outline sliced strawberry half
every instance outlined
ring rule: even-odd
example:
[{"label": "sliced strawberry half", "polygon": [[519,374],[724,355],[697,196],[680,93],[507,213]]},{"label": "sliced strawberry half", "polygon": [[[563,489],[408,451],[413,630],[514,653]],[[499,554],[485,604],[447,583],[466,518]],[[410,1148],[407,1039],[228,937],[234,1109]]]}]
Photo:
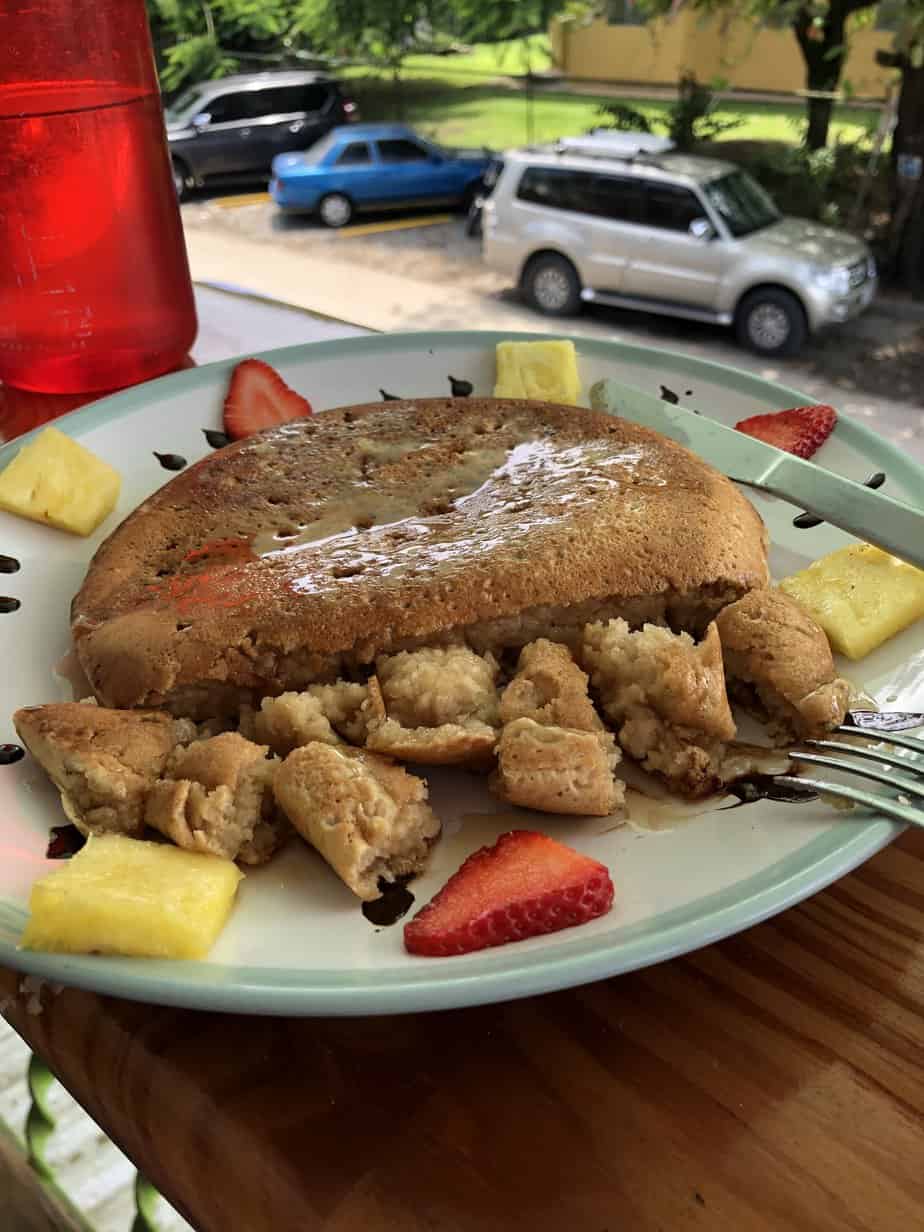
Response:
[{"label": "sliced strawberry half", "polygon": [[233,370],[223,409],[223,421],[226,434],[234,440],[240,440],[268,427],[312,415],[311,404],[287,385],[277,371],[264,361],[250,358],[239,362]]},{"label": "sliced strawberry half", "polygon": [[612,905],[615,890],[606,866],[538,832],[514,831],[503,834],[492,847],[484,847],[469,857],[436,895],[404,928],[405,947],[410,953],[423,956],[447,956],[463,954],[579,925],[606,913]]},{"label": "sliced strawberry half", "polygon": [[749,417],[734,425],[738,430],[802,458],[809,459],[831,434],[837,422],[837,414],[833,407],[825,404],[817,404]]}]

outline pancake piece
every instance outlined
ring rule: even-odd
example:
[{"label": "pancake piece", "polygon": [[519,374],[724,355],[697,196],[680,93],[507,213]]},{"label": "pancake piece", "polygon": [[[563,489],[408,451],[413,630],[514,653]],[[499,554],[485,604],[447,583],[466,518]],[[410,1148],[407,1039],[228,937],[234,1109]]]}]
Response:
[{"label": "pancake piece", "polygon": [[587,627],[580,652],[604,712],[616,729],[621,747],[645,768],[667,779],[668,785],[692,797],[706,795],[723,783],[723,762],[728,742],[734,738],[736,730],[726,694],[721,645],[715,623],[710,624],[702,641],[697,644],[687,633],[674,634],[670,630],[650,625],[632,633],[623,619]]},{"label": "pancake piece", "polygon": [[716,619],[726,672],[734,697],[764,717],[769,716],[784,738],[815,736],[835,728],[844,721],[851,693],[850,682],[837,677],[828,639],[823,631],[796,601],[777,589],[755,590],[721,611]]},{"label": "pancake piece", "polygon": [[179,743],[195,739],[195,726],[164,713],[139,711],[127,713],[84,703],[62,703],[23,708],[14,714],[14,725],[23,743],[59,789],[63,808],[70,821],[85,835],[107,833],[138,836],[143,829],[146,798]]},{"label": "pancake piece", "polygon": [[238,733],[228,732],[176,749],[167,761],[163,777],[154,784],[147,797],[145,823],[186,850],[202,852],[252,865],[266,862],[291,831],[276,815],[271,786],[280,762],[267,759],[268,748],[249,741]]},{"label": "pancake piece", "polygon": [[327,412],[273,429],[215,453],[183,472],[136,510],[99,549],[71,611],[77,655],[101,702],[124,707],[159,706],[197,719],[236,711],[243,702],[338,680],[384,653],[463,642],[480,653],[520,647],[541,636],[577,645],[583,625],[622,614],[633,625],[659,620],[700,633],[719,609],[767,580],[764,528],[755,510],[731,483],[687,450],[651,431],[600,412],[526,401],[471,398],[379,403]]},{"label": "pancake piece", "polygon": [[389,881],[421,872],[441,825],[426,801],[428,792],[427,783],[381,756],[344,746],[336,747],[323,743],[311,743],[289,754],[273,779],[277,801],[297,831],[312,845],[357,896],[367,901],[381,897],[380,880]]}]

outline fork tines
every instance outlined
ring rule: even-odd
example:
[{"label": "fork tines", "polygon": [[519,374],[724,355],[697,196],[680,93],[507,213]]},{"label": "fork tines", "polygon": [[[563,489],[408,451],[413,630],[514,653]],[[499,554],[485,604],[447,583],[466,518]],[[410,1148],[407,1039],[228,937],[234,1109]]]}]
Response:
[{"label": "fork tines", "polygon": [[[847,784],[799,776],[775,776],[778,782],[810,788],[828,796],[845,799],[865,806],[897,821],[924,827],[924,806],[913,801],[924,801],[924,783],[914,782],[915,777],[924,781],[924,740],[891,732],[865,730],[852,725],[838,727],[837,732],[852,737],[851,741],[822,739],[806,740],[789,754],[793,761],[828,768],[892,788],[894,793],[889,795],[864,791]],[[897,756],[883,749],[882,745],[892,745],[920,757]],[[879,763],[879,769],[850,761],[846,757]],[[817,749],[825,752],[804,751]],[[860,736],[865,743],[857,742]]]}]

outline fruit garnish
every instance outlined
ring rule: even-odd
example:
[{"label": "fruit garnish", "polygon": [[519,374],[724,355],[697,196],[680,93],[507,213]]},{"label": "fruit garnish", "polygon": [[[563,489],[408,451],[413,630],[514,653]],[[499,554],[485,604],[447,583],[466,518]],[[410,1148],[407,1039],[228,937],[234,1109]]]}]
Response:
[{"label": "fruit garnish", "polygon": [[119,473],[69,436],[54,427],[48,427],[21,449],[0,474],[0,509],[83,536],[90,535],[112,511],[117,503],[121,485]]},{"label": "fruit garnish", "polygon": [[234,440],[240,440],[266,428],[311,415],[313,406],[307,400],[288,386],[277,371],[264,361],[252,358],[239,362],[233,370],[223,409],[223,423],[226,434]]},{"label": "fruit garnish", "polygon": [[168,958],[204,958],[217,938],[229,916],[242,875],[231,860],[113,834],[93,837],[67,864],[35,882],[30,893],[30,915],[21,942],[25,948],[63,953],[95,953]]},{"label": "fruit garnish", "polygon": [[924,615],[924,572],[871,545],[853,544],[828,554],[780,583],[780,588],[798,602],[825,632],[833,650],[853,660],[863,657]]},{"label": "fruit garnish", "polygon": [[577,403],[581,387],[574,344],[568,340],[527,342],[511,341],[499,342],[496,347],[496,382],[494,392],[495,397],[526,398],[569,404]]},{"label": "fruit garnish", "polygon": [[492,847],[485,847],[472,854],[427,905],[404,928],[405,948],[414,955],[441,957],[463,954],[576,926],[607,913],[612,904],[615,890],[606,866],[536,831],[511,831],[502,835]]},{"label": "fruit garnish", "polygon": [[753,416],[738,422],[735,426],[737,430],[804,459],[810,458],[831,434],[837,422],[837,414],[833,407],[825,404],[817,404]]}]

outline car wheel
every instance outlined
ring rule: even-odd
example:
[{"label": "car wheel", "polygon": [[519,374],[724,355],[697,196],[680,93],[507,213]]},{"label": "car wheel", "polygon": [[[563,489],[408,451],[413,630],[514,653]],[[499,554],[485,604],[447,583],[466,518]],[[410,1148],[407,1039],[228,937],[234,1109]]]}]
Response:
[{"label": "car wheel", "polygon": [[326,226],[333,228],[339,228],[348,224],[353,217],[354,209],[352,202],[346,195],[338,193],[332,193],[323,197],[319,205],[319,214],[322,221]]},{"label": "car wheel", "polygon": [[808,336],[808,327],[804,309],[796,296],[782,289],[767,288],[753,291],[743,298],[736,315],[736,331],[739,343],[758,354],[766,356],[788,356],[797,354]]},{"label": "car wheel", "polygon": [[187,170],[182,162],[175,158],[172,161],[172,168],[173,180],[177,199],[180,203],[187,199],[190,189],[190,179]]},{"label": "car wheel", "polygon": [[563,317],[576,314],[581,308],[581,282],[576,270],[570,261],[557,254],[549,253],[532,258],[524,271],[522,287],[528,301],[534,308],[546,315]]}]

